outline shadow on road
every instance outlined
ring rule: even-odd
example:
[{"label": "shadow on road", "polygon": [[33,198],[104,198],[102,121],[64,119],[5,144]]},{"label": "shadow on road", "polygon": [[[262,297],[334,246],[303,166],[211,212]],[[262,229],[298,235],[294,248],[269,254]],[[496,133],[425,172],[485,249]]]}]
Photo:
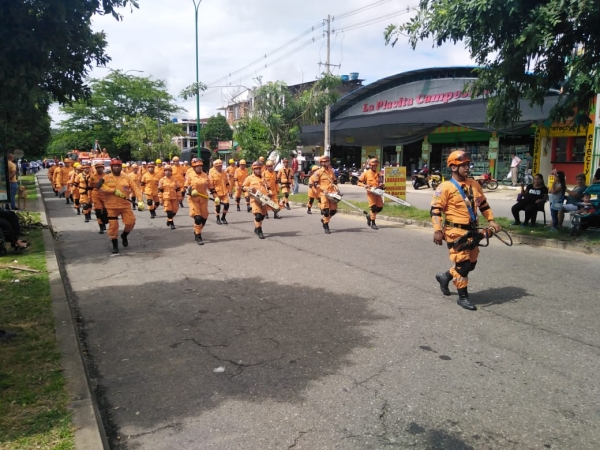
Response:
[{"label": "shadow on road", "polygon": [[470,295],[471,301],[476,305],[485,307],[486,306],[498,305],[506,303],[515,302],[526,297],[531,296],[525,289],[519,287],[509,286],[503,286],[505,287],[486,289]]}]

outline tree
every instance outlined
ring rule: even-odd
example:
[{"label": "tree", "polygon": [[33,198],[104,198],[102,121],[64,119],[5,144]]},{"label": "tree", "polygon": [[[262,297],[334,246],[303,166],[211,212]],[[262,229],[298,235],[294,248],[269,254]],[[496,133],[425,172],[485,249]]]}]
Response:
[{"label": "tree", "polygon": [[550,111],[550,117],[555,120],[565,120],[576,115],[575,125],[584,125],[589,122],[590,100],[593,94],[600,91],[600,28],[597,21],[600,16],[600,2],[573,0],[483,0],[475,1],[453,0],[421,0],[418,12],[410,21],[401,25],[389,25],[384,33],[385,43],[395,45],[401,36],[407,36],[413,50],[421,40],[432,39],[435,47],[448,43],[464,42],[472,57],[480,67],[477,80],[470,87],[474,97],[491,91],[488,107],[488,123],[501,126],[513,123],[521,116],[519,100],[524,99],[532,104],[543,105],[544,98],[552,89],[561,90],[559,104]]},{"label": "tree", "polygon": [[239,145],[241,149],[240,154],[240,158],[255,161],[261,156],[266,157],[271,146],[269,142],[269,133],[267,128],[263,122],[259,118],[252,116],[247,116],[238,121],[234,126],[234,133],[233,138]]},{"label": "tree", "polygon": [[225,117],[220,114],[213,116],[208,119],[206,124],[201,129],[201,133],[199,142],[209,142],[209,147],[213,150],[217,150],[219,141],[231,141],[233,137],[233,132]]},{"label": "tree", "polygon": [[171,138],[183,134],[183,128],[181,124],[167,123],[161,126],[159,135],[158,125],[156,120],[147,116],[139,115],[135,117],[127,117],[119,134],[115,139],[116,144],[122,148],[126,146],[132,149],[132,160],[140,160],[149,161],[159,158],[171,157],[179,154],[180,150],[178,146],[172,143]]}]

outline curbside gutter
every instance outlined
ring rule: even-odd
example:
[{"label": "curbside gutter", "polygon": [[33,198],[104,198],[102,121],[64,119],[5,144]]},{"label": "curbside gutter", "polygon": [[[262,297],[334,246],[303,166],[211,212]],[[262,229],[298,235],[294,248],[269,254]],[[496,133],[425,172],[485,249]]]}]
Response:
[{"label": "curbside gutter", "polygon": [[[518,244],[572,251],[596,256],[600,256],[600,246],[588,246],[570,242],[514,234],[515,235],[511,235],[514,244]],[[432,224],[428,222],[411,219],[407,219],[396,217],[392,217],[379,214],[378,219],[417,227],[432,228]],[[353,215],[357,217],[365,217],[357,211],[338,210],[338,214],[344,214]],[[305,203],[290,202],[291,205],[307,208]]]},{"label": "curbside gutter", "polygon": [[81,353],[80,343],[65,286],[65,279],[64,266],[60,265],[57,256],[50,222],[47,215],[44,202],[38,180],[36,175],[37,208],[41,218],[41,223],[49,227],[42,230],[45,249],[46,266],[49,276],[49,282],[58,348],[62,355],[61,364],[67,383],[67,388],[70,398],[70,403],[68,407],[72,414],[72,423],[75,429],[75,448],[89,450],[101,450],[109,448],[108,443],[97,404],[91,390],[90,381]]}]

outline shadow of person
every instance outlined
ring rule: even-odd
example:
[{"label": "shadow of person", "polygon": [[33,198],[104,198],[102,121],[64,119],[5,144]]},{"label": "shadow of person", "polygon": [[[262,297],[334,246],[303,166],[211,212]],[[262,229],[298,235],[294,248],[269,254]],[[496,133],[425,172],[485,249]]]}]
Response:
[{"label": "shadow of person", "polygon": [[526,290],[522,288],[513,286],[503,286],[505,287],[493,288],[470,294],[471,303],[481,307],[504,304],[505,303],[516,302],[521,299],[530,296]]}]

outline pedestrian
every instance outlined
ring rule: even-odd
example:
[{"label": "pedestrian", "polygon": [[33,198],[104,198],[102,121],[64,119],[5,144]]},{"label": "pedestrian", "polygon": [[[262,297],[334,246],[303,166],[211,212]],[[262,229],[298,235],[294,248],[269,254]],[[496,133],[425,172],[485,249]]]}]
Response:
[{"label": "pedestrian", "polygon": [[14,155],[9,153],[7,157],[8,163],[8,168],[9,192],[10,208],[13,210],[17,210],[16,201],[15,201],[18,190],[18,171],[17,166],[14,162]]},{"label": "pedestrian", "polygon": [[203,161],[200,159],[194,159],[192,163],[192,168],[194,173],[189,175],[186,179],[186,184],[188,195],[189,216],[194,218],[194,239],[198,245],[203,245],[202,235],[201,234],[207,220],[209,213],[208,207],[209,193],[216,194],[209,178],[203,171]]},{"label": "pedestrian", "polygon": [[[117,158],[112,158],[110,164],[110,173],[105,175],[101,182],[99,188],[104,194],[104,199],[107,211],[108,219],[108,235],[112,243],[112,254],[119,254],[118,236],[119,226],[119,216],[121,217],[124,227],[121,237],[123,247],[128,247],[128,235],[133,230],[136,220],[128,199],[133,192],[137,198],[141,198],[141,194],[137,191],[137,187],[129,176],[122,174],[122,161]],[[144,205],[141,201],[138,204],[138,209],[143,211]]]},{"label": "pedestrian", "polygon": [[450,260],[454,263],[453,267],[444,273],[435,274],[443,295],[450,295],[449,284],[451,280],[456,287],[459,295],[457,303],[462,307],[469,310],[475,310],[476,306],[471,303],[468,294],[468,274],[475,269],[479,252],[478,241],[484,236],[478,229],[477,215],[479,211],[488,221],[490,230],[482,230],[488,238],[491,232],[500,232],[501,228],[495,221],[492,211],[478,182],[469,177],[471,159],[469,154],[461,150],[450,153],[446,164],[451,169],[452,179],[440,184],[435,191],[431,205],[431,217],[434,230],[433,240],[436,245],[441,245],[445,239],[448,247]]},{"label": "pedestrian", "polygon": [[227,177],[228,177],[229,189],[229,198],[233,200],[234,179],[234,175],[237,168],[235,164],[235,160],[233,159],[229,159],[228,165],[226,169]]},{"label": "pedestrian", "polygon": [[[172,158],[171,168],[172,166],[172,175],[175,180],[179,183],[179,185],[183,187],[185,183],[185,174],[187,169],[180,163],[180,159],[177,155]],[[184,207],[183,203],[183,199],[186,191],[182,189],[180,197],[179,206]]]},{"label": "pedestrian", "polygon": [[56,189],[59,193],[59,197],[64,197],[66,200],[67,205],[71,199],[72,201],[71,192],[69,189],[69,176],[72,169],[70,165],[71,165],[71,161],[69,158],[65,158],[63,162],[59,162],[59,166],[54,173],[54,184]]},{"label": "pedestrian", "polygon": [[92,202],[91,197],[92,186],[90,182],[91,172],[91,166],[90,161],[84,161],[81,165],[81,173],[79,173],[75,179],[74,184],[79,193],[79,200],[84,216],[84,222],[87,223],[91,221]]},{"label": "pedestrian", "polygon": [[277,173],[277,182],[281,188],[281,191],[283,195],[282,201],[283,205],[286,209],[290,210],[291,208],[289,204],[289,193],[293,190],[294,186],[294,182],[293,171],[289,166],[289,160],[285,157],[282,162],[283,166]]},{"label": "pedestrian", "polygon": [[373,229],[378,231],[378,227],[376,224],[376,217],[378,213],[382,211],[384,205],[382,196],[376,195],[369,190],[372,188],[382,189],[384,187],[382,177],[378,169],[379,161],[375,158],[369,159],[369,169],[362,173],[358,180],[358,186],[365,187],[367,191],[367,198],[369,205],[370,213],[367,217],[367,225]]},{"label": "pedestrian", "polygon": [[291,165],[292,172],[294,177],[294,180],[293,195],[297,195],[299,193],[300,177],[301,173],[300,169],[300,165],[296,154],[293,153],[289,155],[292,160]]},{"label": "pedestrian", "polygon": [[565,200],[566,184],[565,175],[563,171],[553,171],[555,176],[555,180],[549,191],[550,208],[552,220],[552,226],[550,231],[558,231],[559,223],[559,213],[563,208],[564,198]]},{"label": "pedestrian", "polygon": [[[223,161],[219,159],[214,161],[213,166],[209,172],[209,177],[219,199],[218,202],[215,197],[215,207],[216,221],[219,225],[223,224],[227,225],[226,215],[229,208],[229,184],[226,171],[223,170]],[[223,208],[223,212],[221,216],[221,207]]]},{"label": "pedestrian", "polygon": [[[243,184],[243,188],[244,192],[250,192],[255,193],[259,191],[264,195],[270,196],[269,190],[266,184],[263,176],[262,165],[259,161],[255,161],[252,165],[252,174],[246,178]],[[262,204],[258,199],[252,197],[251,201],[252,211],[254,215],[254,223],[255,227],[254,232],[258,235],[259,239],[264,239],[265,237],[263,233],[262,226],[263,221],[267,213],[267,206]]]},{"label": "pedestrian", "polygon": [[81,215],[80,198],[80,192],[77,179],[82,172],[79,162],[75,162],[72,169],[69,173],[68,189],[71,194],[73,203],[73,207],[76,211],[77,215]]},{"label": "pedestrian", "polygon": [[178,212],[181,195],[181,191],[182,187],[179,183],[173,176],[173,170],[171,165],[166,165],[164,168],[164,177],[159,181],[158,188],[158,192],[159,200],[162,204],[167,215],[167,219],[166,223],[172,230],[176,229],[174,222],[174,218]]},{"label": "pedestrian", "polygon": [[[263,177],[269,193],[268,195],[275,204],[278,204],[277,174],[274,170],[274,165],[273,161],[269,160],[266,163],[266,169],[263,174]],[[275,210],[274,215],[274,219],[282,219]],[[269,219],[268,211],[273,209],[271,207],[267,207],[267,211],[266,218]]]},{"label": "pedestrian", "polygon": [[143,176],[141,182],[141,187],[143,188],[151,218],[153,220],[156,216],[156,209],[160,204],[160,200],[158,194],[158,185],[161,178],[155,171],[155,164],[151,161],[147,163],[147,172]]},{"label": "pedestrian", "polygon": [[510,171],[511,175],[512,185],[513,187],[517,186],[519,166],[521,162],[521,159],[517,156],[515,152],[514,151],[510,153],[511,159]]},{"label": "pedestrian", "polygon": [[319,159],[321,167],[315,172],[311,178],[311,183],[319,190],[321,213],[323,217],[321,220],[325,234],[330,234],[329,223],[332,218],[337,212],[337,203],[329,199],[326,195],[339,192],[336,186],[337,182],[334,171],[330,166],[330,156],[324,156]]},{"label": "pedestrian", "polygon": [[247,162],[243,158],[239,162],[239,167],[235,169],[234,176],[234,181],[236,189],[235,199],[237,208],[237,212],[241,210],[240,205],[242,194],[245,194],[245,197],[247,212],[251,212],[252,208],[250,205],[250,198],[248,194],[243,192],[243,185],[245,180],[248,176]]}]

